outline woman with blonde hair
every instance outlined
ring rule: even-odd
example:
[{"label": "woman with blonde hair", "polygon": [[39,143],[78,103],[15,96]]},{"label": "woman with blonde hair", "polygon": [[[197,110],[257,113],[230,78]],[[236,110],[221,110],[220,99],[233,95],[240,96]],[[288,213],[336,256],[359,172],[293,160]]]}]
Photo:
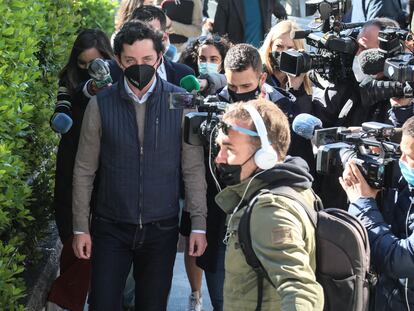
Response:
[{"label": "woman with blonde hair", "polygon": [[279,70],[279,57],[282,52],[289,49],[304,50],[305,46],[304,39],[291,39],[291,33],[299,29],[298,25],[293,21],[289,20],[284,20],[272,27],[269,33],[268,33],[260,50],[261,57],[265,68],[264,68],[268,75],[267,83],[273,86],[288,89],[296,93],[295,91],[303,91],[308,95],[312,95],[312,84],[307,74],[302,74],[297,77],[287,76],[289,75]]}]

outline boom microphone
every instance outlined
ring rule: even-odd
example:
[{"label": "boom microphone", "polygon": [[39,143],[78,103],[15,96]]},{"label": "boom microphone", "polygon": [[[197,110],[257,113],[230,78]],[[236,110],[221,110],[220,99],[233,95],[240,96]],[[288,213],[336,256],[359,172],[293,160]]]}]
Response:
[{"label": "boom microphone", "polygon": [[362,71],[366,74],[371,75],[375,75],[384,71],[384,67],[385,61],[386,59],[382,53],[380,53],[378,49],[374,48],[373,49],[369,49],[362,52],[358,56],[358,60],[360,64]]},{"label": "boom microphone", "polygon": [[300,136],[309,140],[313,138],[316,129],[321,129],[322,127],[322,121],[316,117],[310,114],[304,113],[297,115],[293,121],[292,126],[294,132]]},{"label": "boom microphone", "polygon": [[198,92],[199,90],[200,92],[200,84],[197,78],[193,75],[187,75],[180,80],[180,86],[186,90],[186,91],[191,93],[194,91]]}]

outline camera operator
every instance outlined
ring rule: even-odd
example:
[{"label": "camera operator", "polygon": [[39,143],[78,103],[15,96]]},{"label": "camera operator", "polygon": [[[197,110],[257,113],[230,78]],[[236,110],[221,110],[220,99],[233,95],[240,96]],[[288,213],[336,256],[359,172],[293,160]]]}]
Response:
[{"label": "camera operator", "polygon": [[[315,200],[311,191],[312,177],[308,172],[306,163],[300,158],[286,156],[290,139],[289,123],[282,111],[270,102],[262,99],[231,105],[224,115],[221,129],[216,141],[220,146],[220,151],[215,161],[219,173],[218,178],[228,186],[216,196],[216,201],[229,217],[226,238],[227,243],[225,263],[224,311],[251,310],[323,310],[324,297],[322,288],[315,280],[315,230],[306,214],[298,211],[290,199],[270,193],[260,194],[257,200],[252,199],[263,189],[270,189],[282,186],[293,187],[298,196],[302,196],[309,205]],[[253,248],[271,281],[262,281],[262,292],[260,288],[260,280],[251,266],[247,263],[239,241],[241,234],[249,234],[240,230],[241,219],[245,214],[251,200],[253,200],[250,222],[250,234]]]},{"label": "camera operator", "polygon": [[[364,122],[369,121],[374,121],[382,123],[390,123],[388,112],[391,106],[389,100],[374,103],[370,102],[368,98],[362,98],[359,83],[365,79],[366,75],[363,73],[357,57],[361,52],[367,49],[379,47],[378,35],[380,30],[385,28],[399,26],[395,22],[387,18],[379,18],[368,22],[364,25],[358,36],[357,40],[359,47],[353,62],[354,77],[339,83],[329,85],[325,90],[314,88],[313,99],[313,114],[322,120],[324,127],[329,127],[342,126],[346,127],[359,126]],[[346,209],[346,196],[337,181],[338,176],[330,175],[326,176],[318,176],[318,184],[320,184],[320,189],[318,193],[324,203],[325,207],[334,207]]]},{"label": "camera operator", "polygon": [[403,133],[400,146],[402,154],[399,161],[402,177],[399,181],[398,189],[385,189],[382,195],[384,199],[382,206],[378,206],[375,199],[379,191],[370,187],[362,175],[355,163],[351,162],[344,172],[340,182],[350,201],[349,212],[361,220],[368,232],[371,250],[371,259],[379,276],[379,282],[376,289],[375,310],[414,310],[414,278],[414,237],[413,233],[414,225],[414,211],[412,207],[414,200],[414,117],[410,117],[403,125]]},{"label": "camera operator", "polygon": [[383,101],[376,103],[368,104],[368,99],[362,98],[359,85],[367,75],[363,73],[357,57],[363,50],[380,47],[378,37],[379,31],[388,27],[399,27],[396,22],[387,18],[377,18],[366,23],[361,30],[357,38],[359,48],[354,59],[352,69],[354,73],[354,78],[342,81],[339,83],[329,85],[325,90],[315,89],[313,98],[314,106],[314,114],[323,121],[324,127],[341,126],[360,126],[363,122],[370,121],[375,121],[385,123],[388,121],[388,117],[387,112],[390,107],[389,101]]}]

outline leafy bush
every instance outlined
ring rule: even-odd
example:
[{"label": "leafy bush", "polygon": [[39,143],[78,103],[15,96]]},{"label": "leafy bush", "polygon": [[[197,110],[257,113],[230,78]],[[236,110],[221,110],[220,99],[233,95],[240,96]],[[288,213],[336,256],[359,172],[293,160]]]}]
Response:
[{"label": "leafy bush", "polygon": [[24,310],[19,302],[25,293],[25,286],[20,276],[26,265],[34,260],[33,253],[38,241],[43,238],[47,223],[52,218],[51,208],[55,157],[54,152],[58,137],[49,128],[49,118],[53,110],[57,89],[57,74],[66,61],[78,29],[100,27],[110,34],[113,28],[115,1],[107,0],[5,0],[0,2],[0,100],[0,310]]}]

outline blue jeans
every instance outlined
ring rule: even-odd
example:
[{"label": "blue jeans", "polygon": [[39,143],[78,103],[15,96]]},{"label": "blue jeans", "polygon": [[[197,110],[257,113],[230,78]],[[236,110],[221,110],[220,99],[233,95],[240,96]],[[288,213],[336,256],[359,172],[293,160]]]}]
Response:
[{"label": "blue jeans", "polygon": [[216,261],[217,259],[217,268],[215,273],[211,272],[205,271],[205,276],[208,289],[210,297],[214,310],[215,311],[223,311],[223,290],[225,274],[224,264],[225,262],[225,254],[226,246],[221,240],[219,245]]},{"label": "blue jeans", "polygon": [[146,224],[141,228],[137,225],[116,222],[95,216],[92,222],[91,230],[92,234],[92,269],[90,303],[90,310],[101,311],[113,311],[122,310],[122,295],[128,274],[132,264],[135,283],[135,310],[158,311],[165,311],[167,307],[167,302],[172,280],[174,263],[178,238],[178,217]]}]

